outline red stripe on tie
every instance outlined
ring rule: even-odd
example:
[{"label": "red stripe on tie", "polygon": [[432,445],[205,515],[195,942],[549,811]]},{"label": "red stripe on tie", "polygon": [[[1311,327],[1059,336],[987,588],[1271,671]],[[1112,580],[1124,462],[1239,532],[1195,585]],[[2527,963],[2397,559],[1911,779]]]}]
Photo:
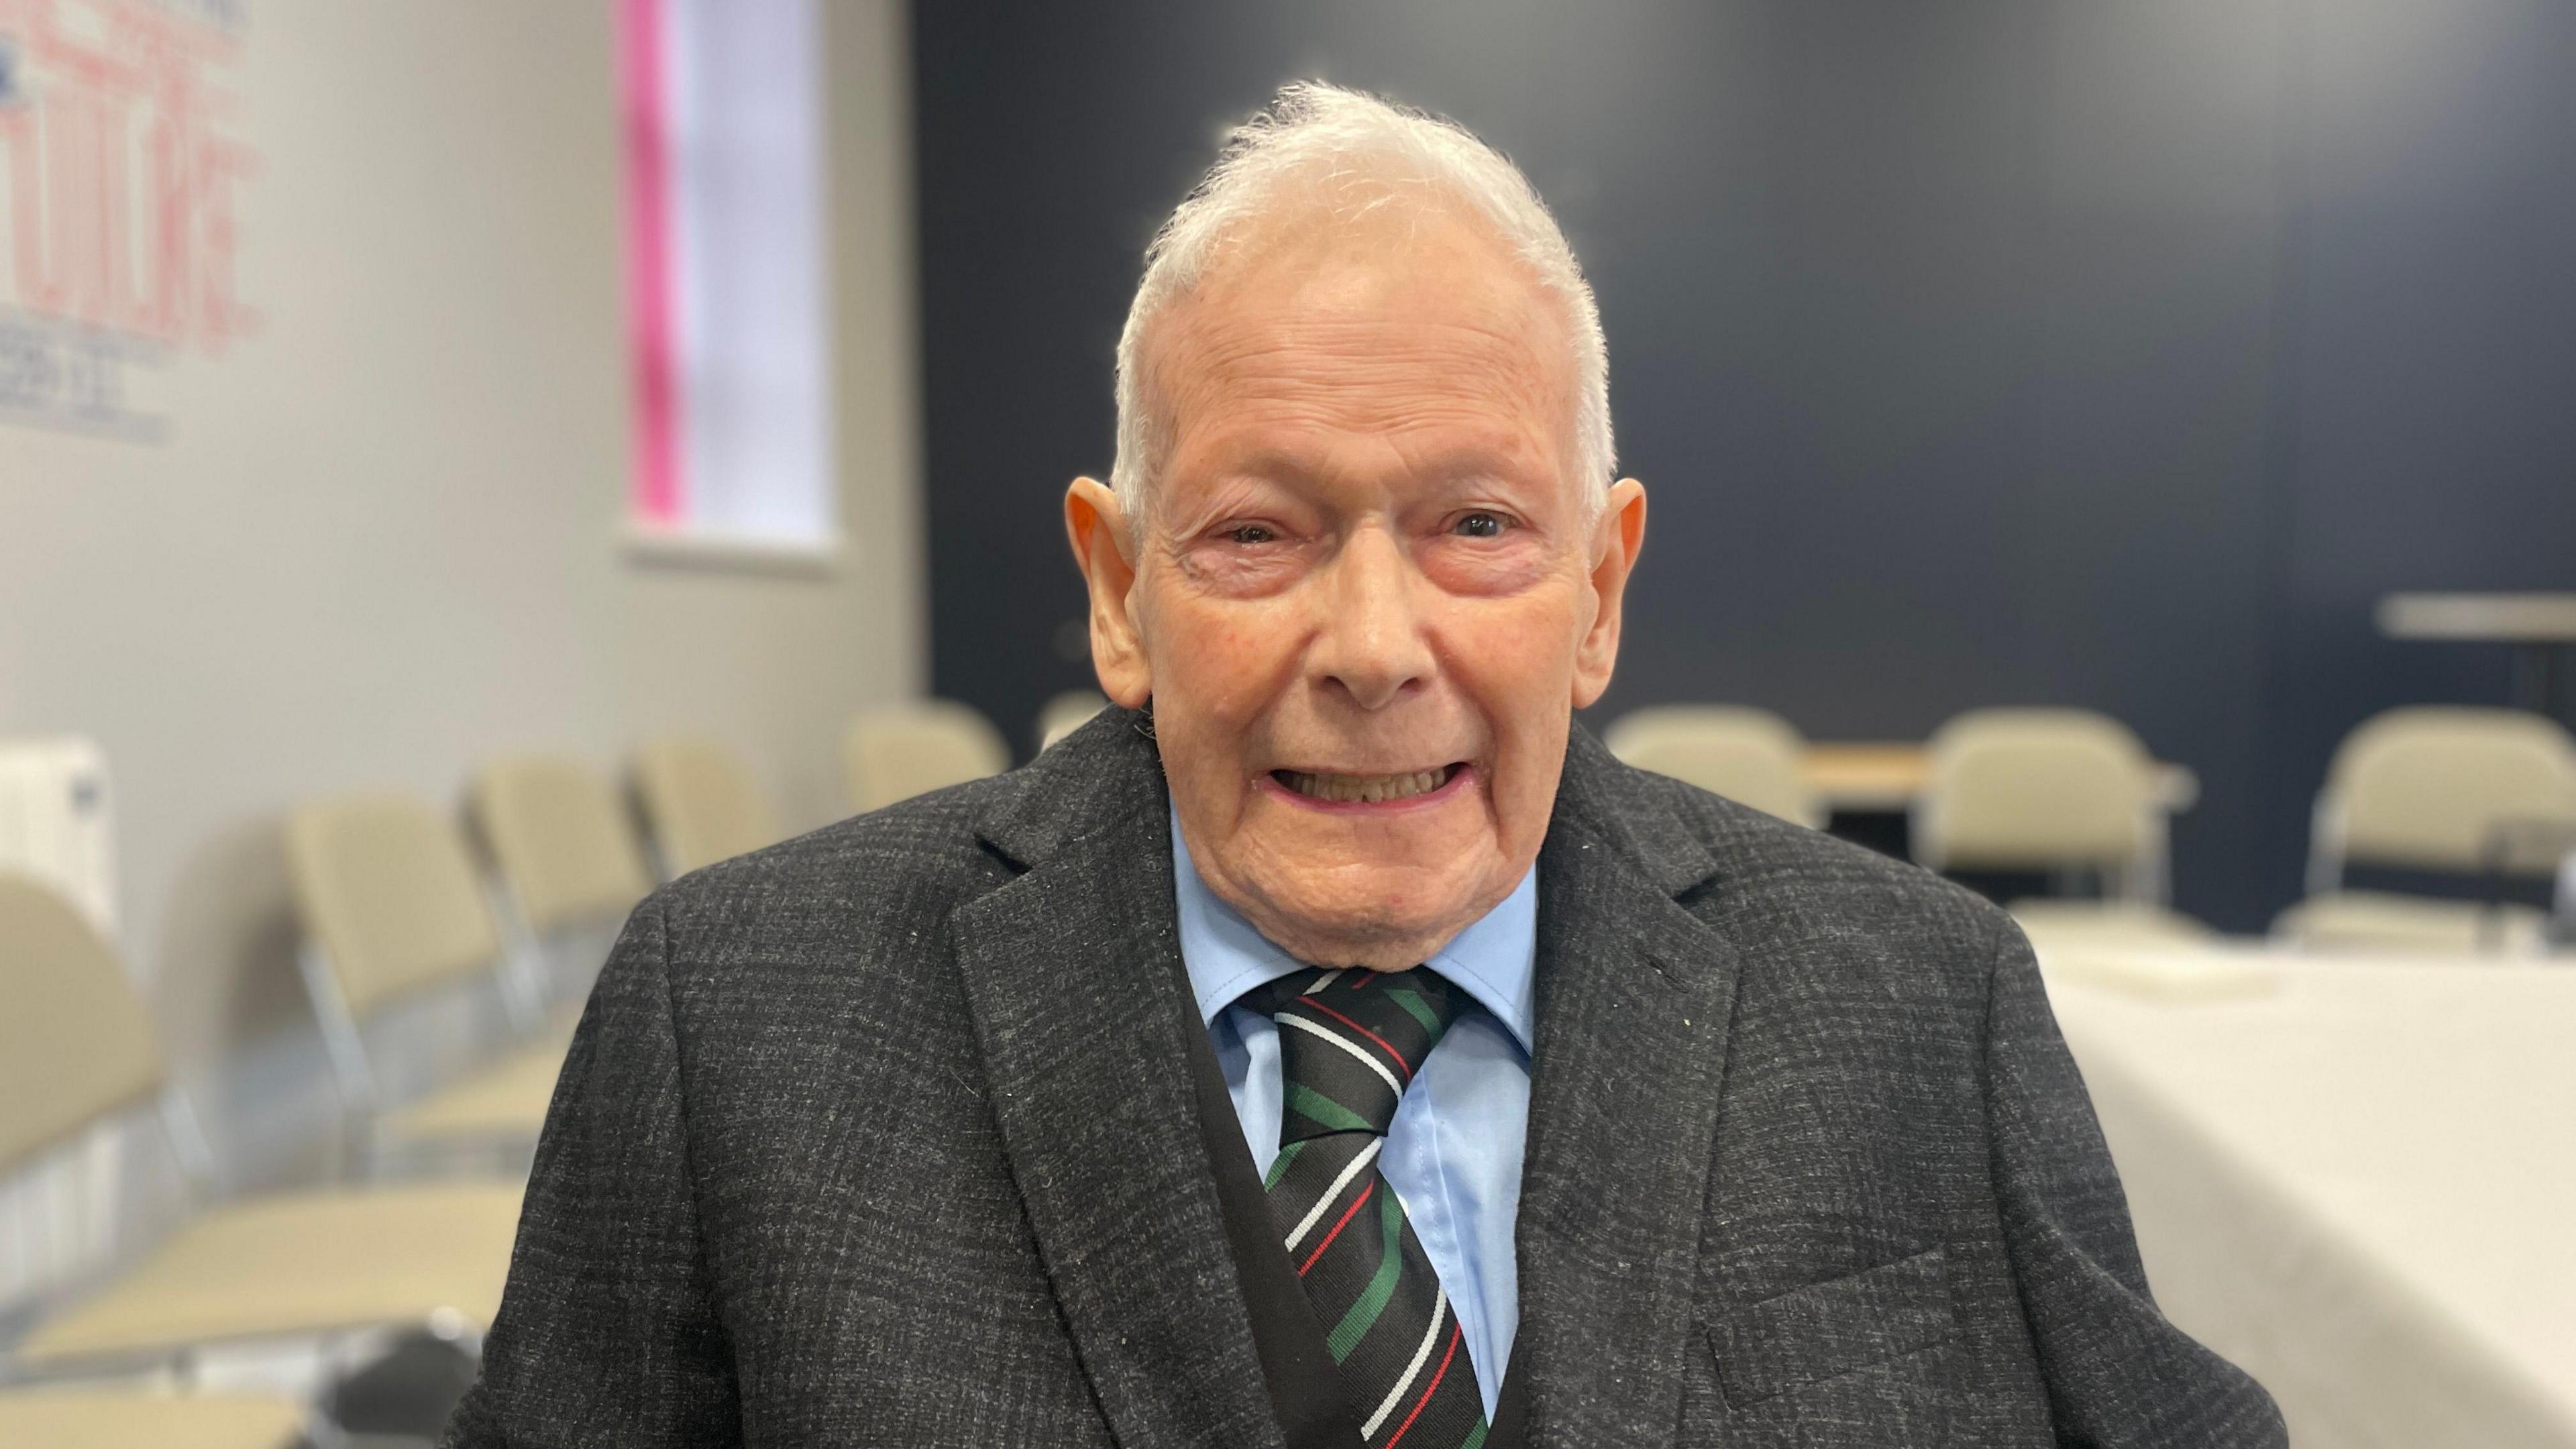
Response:
[{"label": "red stripe on tie", "polygon": [[1453,1331],[1451,1339],[1433,1379],[1403,1423],[1381,1449],[1394,1449],[1434,1394],[1454,1356],[1460,1341],[1463,1325],[1453,1316]]},{"label": "red stripe on tie", "polygon": [[1306,1260],[1297,1267],[1297,1275],[1302,1278],[1329,1246],[1360,1207],[1373,1193],[1375,1179],[1373,1175],[1371,1180],[1364,1184],[1363,1190],[1335,1223],[1324,1239],[1320,1241]]},{"label": "red stripe on tie", "polygon": [[1328,1015],[1359,1032],[1387,1053],[1408,1080],[1414,1072],[1401,1053],[1376,1034],[1354,1020],[1314,998],[1299,998],[1300,1003]]}]

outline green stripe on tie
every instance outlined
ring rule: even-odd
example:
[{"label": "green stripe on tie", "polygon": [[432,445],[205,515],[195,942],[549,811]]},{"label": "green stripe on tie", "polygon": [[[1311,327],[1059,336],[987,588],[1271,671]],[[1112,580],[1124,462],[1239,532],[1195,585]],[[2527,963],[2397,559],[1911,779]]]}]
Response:
[{"label": "green stripe on tie", "polygon": [[1372,1124],[1362,1117],[1310,1088],[1300,1084],[1290,1083],[1284,1093],[1287,1106],[1319,1124],[1335,1131],[1358,1131],[1375,1133]]},{"label": "green stripe on tie", "polygon": [[1460,1443],[1457,1449],[1479,1449],[1488,1434],[1488,1425],[1480,1418],[1477,1424]]},{"label": "green stripe on tie", "polygon": [[1328,1346],[1337,1365],[1344,1362],[1385,1308],[1393,1293],[1401,1268],[1400,1238],[1404,1222],[1402,1209],[1392,1190],[1382,1196],[1382,1219],[1384,1247],[1381,1263],[1374,1277],[1329,1335]]},{"label": "green stripe on tie", "polygon": [[1291,1162],[1311,1138],[1285,1144],[1276,1155],[1266,1176],[1264,1184],[1265,1191],[1276,1187]]},{"label": "green stripe on tie", "polygon": [[1383,995],[1394,1001],[1416,1020],[1435,1044],[1443,1033],[1443,1026],[1438,1017],[1418,993],[1406,988],[1390,988]]}]

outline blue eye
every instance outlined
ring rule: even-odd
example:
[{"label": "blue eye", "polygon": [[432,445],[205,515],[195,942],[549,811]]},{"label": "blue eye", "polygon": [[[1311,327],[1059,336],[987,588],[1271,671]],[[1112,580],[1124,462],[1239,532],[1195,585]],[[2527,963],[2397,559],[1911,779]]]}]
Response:
[{"label": "blue eye", "polygon": [[1462,516],[1454,526],[1454,531],[1463,536],[1478,538],[1490,538],[1499,537],[1506,527],[1505,521],[1500,515],[1487,511],[1477,511]]}]

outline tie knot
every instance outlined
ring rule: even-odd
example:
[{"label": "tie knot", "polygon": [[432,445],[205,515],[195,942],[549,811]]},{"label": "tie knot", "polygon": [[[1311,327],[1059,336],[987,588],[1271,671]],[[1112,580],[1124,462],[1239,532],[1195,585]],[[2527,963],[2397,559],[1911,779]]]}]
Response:
[{"label": "tie knot", "polygon": [[1401,1096],[1460,1009],[1446,980],[1425,967],[1399,972],[1308,969],[1250,992],[1248,1003],[1276,1018],[1285,1095],[1282,1145],[1330,1133],[1360,1131],[1383,1137],[1391,1126]]}]

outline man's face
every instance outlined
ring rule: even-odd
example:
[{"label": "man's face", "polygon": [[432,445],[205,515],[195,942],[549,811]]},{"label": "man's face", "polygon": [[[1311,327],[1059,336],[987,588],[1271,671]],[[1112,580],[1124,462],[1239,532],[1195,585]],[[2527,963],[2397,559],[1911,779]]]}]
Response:
[{"label": "man's face", "polygon": [[1600,695],[1616,651],[1619,594],[1643,531],[1642,489],[1623,481],[1602,507],[1573,469],[1574,374],[1564,312],[1480,229],[1418,211],[1361,229],[1316,227],[1278,239],[1209,279],[1162,320],[1146,352],[1170,431],[1159,483],[1132,547],[1105,488],[1082,479],[1068,498],[1068,521],[1092,583],[1095,658],[1108,691],[1124,705],[1153,701],[1155,730],[1186,843],[1207,884],[1272,939],[1310,963],[1400,969],[1417,963],[1510,892],[1537,856],[1554,800],[1572,711]]}]

